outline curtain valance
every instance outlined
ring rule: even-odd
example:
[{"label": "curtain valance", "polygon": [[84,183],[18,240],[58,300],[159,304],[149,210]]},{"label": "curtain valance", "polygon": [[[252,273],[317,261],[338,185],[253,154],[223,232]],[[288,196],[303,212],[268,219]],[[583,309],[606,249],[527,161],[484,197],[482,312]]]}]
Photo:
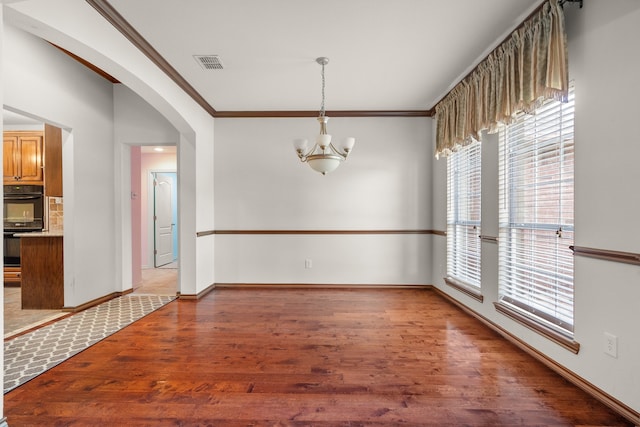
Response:
[{"label": "curtain valance", "polygon": [[557,0],[548,0],[502,43],[495,49],[467,76],[450,91],[435,107],[437,124],[436,139],[436,157],[446,155],[460,147],[469,144],[474,139],[479,140],[481,131],[495,132],[500,124],[510,124],[517,112],[532,112],[543,100],[550,99],[566,101],[568,94],[568,62],[563,11]]}]

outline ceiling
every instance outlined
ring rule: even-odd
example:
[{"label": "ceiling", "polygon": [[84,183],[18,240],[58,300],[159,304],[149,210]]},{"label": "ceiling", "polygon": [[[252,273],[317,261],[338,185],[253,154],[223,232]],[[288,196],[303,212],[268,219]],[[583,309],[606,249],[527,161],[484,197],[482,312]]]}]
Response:
[{"label": "ceiling", "polygon": [[22,114],[18,113],[5,109],[3,109],[3,125],[22,126],[42,126],[44,125],[42,121],[32,118]]},{"label": "ceiling", "polygon": [[[307,0],[108,0],[108,2],[217,112],[234,111],[286,111],[319,110],[321,101],[321,68],[314,59],[324,55],[331,60],[326,67],[326,110],[389,111],[430,110],[441,97],[540,4],[541,0],[327,0],[320,3]],[[204,70],[193,55],[219,55],[224,69]]]},{"label": "ceiling", "polygon": [[146,154],[177,154],[177,149],[176,145],[166,145],[164,146],[141,146],[141,153]]}]

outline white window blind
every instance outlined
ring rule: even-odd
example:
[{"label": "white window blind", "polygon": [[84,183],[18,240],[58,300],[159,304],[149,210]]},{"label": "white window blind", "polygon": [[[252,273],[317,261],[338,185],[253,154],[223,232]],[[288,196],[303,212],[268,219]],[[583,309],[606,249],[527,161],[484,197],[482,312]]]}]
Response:
[{"label": "white window blind", "polygon": [[500,182],[499,279],[500,301],[534,321],[563,335],[573,337],[574,286],[573,279],[573,257],[570,247],[574,241],[574,88],[571,84],[568,103],[548,100],[532,114],[520,114],[515,122],[500,131],[500,161],[499,178]]},{"label": "white window blind", "polygon": [[481,146],[479,142],[475,142],[449,155],[447,160],[447,275],[465,285],[480,289],[481,279],[481,242],[479,237],[481,221]]}]

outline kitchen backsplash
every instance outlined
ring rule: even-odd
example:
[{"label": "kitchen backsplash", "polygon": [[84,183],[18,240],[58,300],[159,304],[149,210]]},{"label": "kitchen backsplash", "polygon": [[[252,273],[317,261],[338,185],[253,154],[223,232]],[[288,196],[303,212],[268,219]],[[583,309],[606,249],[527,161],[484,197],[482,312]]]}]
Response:
[{"label": "kitchen backsplash", "polygon": [[63,197],[47,197],[48,211],[48,227],[49,231],[63,231]]}]

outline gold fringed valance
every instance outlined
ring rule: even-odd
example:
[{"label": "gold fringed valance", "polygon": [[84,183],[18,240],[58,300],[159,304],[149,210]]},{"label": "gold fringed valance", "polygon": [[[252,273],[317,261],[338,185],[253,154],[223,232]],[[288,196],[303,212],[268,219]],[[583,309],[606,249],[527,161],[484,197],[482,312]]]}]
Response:
[{"label": "gold fringed valance", "polygon": [[458,148],[468,144],[474,139],[479,140],[481,131],[495,132],[500,124],[510,124],[516,113],[533,111],[545,99],[568,100],[568,63],[563,11],[557,0],[548,0],[502,43],[495,49],[467,76],[450,91],[435,107],[437,124],[436,143],[436,156],[447,155]]}]

